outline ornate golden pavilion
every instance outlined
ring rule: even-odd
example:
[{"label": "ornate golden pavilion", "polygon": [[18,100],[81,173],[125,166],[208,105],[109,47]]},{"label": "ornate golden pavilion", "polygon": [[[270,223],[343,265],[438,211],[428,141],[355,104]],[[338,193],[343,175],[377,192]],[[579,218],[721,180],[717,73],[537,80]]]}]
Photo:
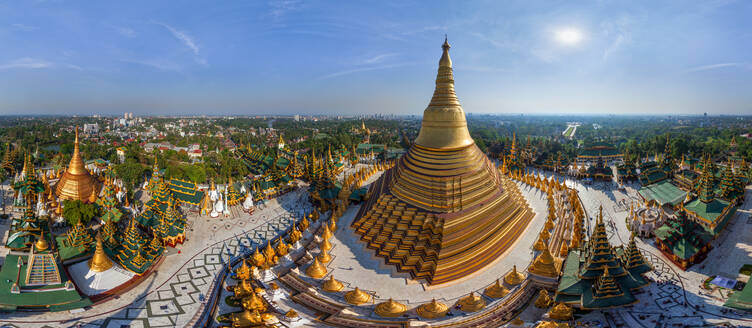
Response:
[{"label": "ornate golden pavilion", "polygon": [[455,94],[451,60],[449,54],[450,44],[445,40],[439,65],[434,94],[424,113],[421,129],[417,138],[407,153],[369,189],[370,197],[351,225],[364,242],[388,263],[396,266],[399,271],[407,272],[415,279],[424,279],[430,284],[435,285],[458,280],[482,269],[496,260],[520,237],[532,218],[533,213],[514,184],[505,179],[493,164],[475,144],[469,133],[464,112]]},{"label": "ornate golden pavilion", "polygon": [[84,202],[89,202],[91,195],[98,193],[98,184],[96,180],[85,167],[79,151],[78,127],[76,127],[75,132],[74,152],[70,162],[67,168],[55,187],[55,193],[61,200],[80,200]]}]

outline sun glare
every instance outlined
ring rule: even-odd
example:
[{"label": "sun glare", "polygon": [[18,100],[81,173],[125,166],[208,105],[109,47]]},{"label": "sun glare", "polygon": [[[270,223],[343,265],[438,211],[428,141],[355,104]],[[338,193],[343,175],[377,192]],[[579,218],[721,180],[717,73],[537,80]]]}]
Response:
[{"label": "sun glare", "polygon": [[572,46],[576,45],[582,41],[583,35],[581,31],[575,28],[562,28],[555,31],[555,40],[560,44],[568,46]]}]

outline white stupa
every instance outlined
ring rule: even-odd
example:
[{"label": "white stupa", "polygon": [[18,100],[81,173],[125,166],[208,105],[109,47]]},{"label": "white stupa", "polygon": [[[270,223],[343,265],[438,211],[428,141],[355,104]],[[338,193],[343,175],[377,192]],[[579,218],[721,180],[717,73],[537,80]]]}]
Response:
[{"label": "white stupa", "polygon": [[246,210],[250,210],[254,205],[253,198],[251,194],[252,193],[247,193],[245,199],[243,203],[243,208]]}]

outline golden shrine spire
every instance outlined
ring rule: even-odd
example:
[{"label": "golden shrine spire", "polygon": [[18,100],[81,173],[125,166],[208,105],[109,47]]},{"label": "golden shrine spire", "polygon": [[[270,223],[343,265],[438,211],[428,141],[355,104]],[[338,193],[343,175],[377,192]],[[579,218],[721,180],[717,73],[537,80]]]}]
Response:
[{"label": "golden shrine spire", "polygon": [[475,143],[468,132],[465,114],[455,93],[451,58],[449,54],[450,45],[446,39],[442,47],[443,51],[439,64],[434,94],[428,106],[424,112],[421,129],[414,143],[424,147],[436,149],[449,149],[465,147]]},{"label": "golden shrine spire", "polygon": [[56,195],[63,199],[88,201],[90,195],[97,190],[97,185],[96,181],[85,168],[83,159],[81,157],[79,147],[78,126],[75,130],[74,152],[68,167],[56,185]]}]

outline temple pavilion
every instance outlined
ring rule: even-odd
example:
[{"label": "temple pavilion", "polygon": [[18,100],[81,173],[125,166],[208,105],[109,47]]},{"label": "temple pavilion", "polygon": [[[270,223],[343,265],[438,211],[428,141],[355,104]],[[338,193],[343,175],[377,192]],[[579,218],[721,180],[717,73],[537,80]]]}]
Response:
[{"label": "temple pavilion", "polygon": [[398,271],[409,273],[412,278],[424,280],[433,286],[454,281],[483,269],[498,259],[521,235],[533,217],[533,213],[521,195],[514,192],[514,183],[504,183],[505,179],[494,165],[476,145],[469,133],[464,111],[455,93],[451,59],[449,55],[450,45],[445,41],[443,45],[433,97],[425,110],[419,134],[407,152],[371,186],[368,192],[370,196],[355,217],[351,227],[384,262],[395,266]]},{"label": "temple pavilion", "polygon": [[650,284],[642,275],[653,269],[645,260],[637,247],[633,236],[626,248],[612,248],[608,240],[601,208],[594,231],[590,238],[583,248],[570,250],[565,261],[563,273],[555,295],[555,302],[583,309],[601,309],[630,304],[637,302],[633,291]]},{"label": "temple pavilion", "polygon": [[680,267],[685,270],[693,264],[701,262],[705,257],[710,248],[710,243],[714,237],[703,227],[695,221],[687,217],[686,211],[679,209],[674,216],[670,217],[665,224],[656,229],[654,233],[657,246],[669,259]]}]

